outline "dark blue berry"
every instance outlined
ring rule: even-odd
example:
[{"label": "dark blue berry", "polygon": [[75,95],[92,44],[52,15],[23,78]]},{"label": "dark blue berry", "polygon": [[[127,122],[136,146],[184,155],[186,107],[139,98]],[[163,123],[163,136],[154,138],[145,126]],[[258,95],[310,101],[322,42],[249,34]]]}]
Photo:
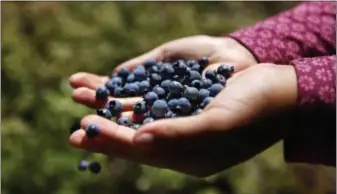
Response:
[{"label": "dark blue berry", "polygon": [[230,75],[234,72],[234,68],[233,66],[221,65],[220,65],[217,70],[217,73],[223,75],[226,79],[230,77]]},{"label": "dark blue berry", "polygon": [[160,71],[161,77],[164,79],[169,79],[174,75],[175,71],[171,64],[169,63],[164,63],[161,68]]},{"label": "dark blue berry", "polygon": [[215,98],[211,97],[206,97],[202,102],[200,105],[201,108],[204,108]]},{"label": "dark blue berry", "polygon": [[176,81],[172,81],[171,83],[170,81],[169,87],[168,89],[170,93],[174,95],[175,94],[180,94],[184,91],[184,87],[181,85],[182,84]]},{"label": "dark blue berry", "polygon": [[196,88],[199,89],[203,88],[203,82],[199,80],[195,80],[191,82],[191,86]]},{"label": "dark blue berry", "polygon": [[194,64],[191,68],[191,70],[198,71],[198,73],[201,69],[201,66],[198,64]]},{"label": "dark blue berry", "polygon": [[203,82],[203,88],[207,88],[206,89],[210,87],[213,83],[211,79],[205,79],[201,82]]},{"label": "dark blue berry", "polygon": [[149,70],[150,75],[152,73],[159,73],[160,67],[159,69],[158,65],[153,65]]},{"label": "dark blue berry", "polygon": [[198,63],[202,66],[204,67],[208,65],[209,63],[209,61],[207,57],[202,57],[202,58],[198,60]]},{"label": "dark blue berry", "polygon": [[110,94],[113,94],[114,93],[114,89],[119,86],[114,82],[112,81],[114,80],[109,80],[105,83],[105,87],[108,89]]},{"label": "dark blue berry", "polygon": [[193,80],[201,80],[202,78],[201,74],[199,72],[192,70],[190,71],[189,72],[189,79],[191,83]]},{"label": "dark blue berry", "polygon": [[120,125],[129,127],[133,124],[129,117],[122,117],[117,120],[117,124]]},{"label": "dark blue berry", "polygon": [[146,74],[146,70],[142,67],[139,67],[135,69],[133,73],[135,77],[135,78],[137,81],[141,81],[146,80],[147,76]]},{"label": "dark blue berry", "polygon": [[95,174],[97,174],[101,171],[101,167],[100,163],[96,162],[91,162],[88,167],[91,172]]},{"label": "dark blue berry", "polygon": [[155,86],[160,84],[162,80],[162,78],[159,74],[155,73],[151,73],[153,74],[150,74],[150,84],[151,86]]},{"label": "dark blue berry", "polygon": [[220,94],[220,91],[224,88],[221,84],[217,83],[215,84],[214,84],[209,88],[210,94],[211,97],[215,97],[219,92]]},{"label": "dark blue berry", "polygon": [[154,92],[149,92],[145,94],[144,99],[144,100],[147,104],[148,105],[152,106],[155,101],[159,99],[158,95]]},{"label": "dark blue berry", "polygon": [[132,73],[130,73],[127,78],[126,81],[126,82],[131,83],[135,81],[135,75]]},{"label": "dark blue berry", "polygon": [[185,62],[181,60],[179,60],[173,64],[173,69],[174,67],[175,71],[176,74],[182,76],[180,75],[185,75],[187,70],[187,66]]},{"label": "dark blue berry", "polygon": [[89,124],[86,129],[86,135],[88,138],[92,138],[98,136],[100,131],[97,125],[93,124]]},{"label": "dark blue berry", "polygon": [[127,68],[123,67],[119,70],[118,75],[119,76],[123,78],[126,79],[130,73],[130,70]]},{"label": "dark blue berry", "polygon": [[223,75],[219,74],[218,73],[216,78],[218,83],[219,83],[224,86],[226,83],[226,79]]},{"label": "dark blue berry", "polygon": [[111,119],[112,117],[112,115],[110,111],[106,108],[101,108],[103,109],[97,109],[96,111],[97,115],[101,116],[102,117],[107,119]]},{"label": "dark blue berry", "polygon": [[150,81],[145,80],[143,81],[142,81],[138,84],[139,88],[139,92],[140,94],[144,94],[148,92],[149,90],[150,92],[151,86],[149,82]]},{"label": "dark blue berry", "polygon": [[79,162],[78,166],[78,170],[83,171],[87,169],[89,165],[89,162],[85,160],[83,160]]},{"label": "dark blue berry", "polygon": [[112,117],[116,117],[119,116],[122,111],[122,105],[120,101],[116,100],[112,100],[108,102],[106,106],[106,107],[110,112],[112,116]]},{"label": "dark blue berry", "polygon": [[161,82],[160,86],[166,91],[168,91],[169,85],[171,81],[172,80],[165,80]]},{"label": "dark blue berry", "polygon": [[151,67],[156,65],[156,61],[152,59],[149,59],[145,61],[144,64],[143,64],[146,69],[152,68]]},{"label": "dark blue berry", "polygon": [[176,106],[177,108],[178,103],[178,99],[172,99],[168,101],[168,108],[171,110],[175,110]]},{"label": "dark blue berry", "polygon": [[154,92],[157,94],[160,99],[165,98],[166,94],[165,90],[161,87],[158,86],[154,88],[153,91]]},{"label": "dark blue berry", "polygon": [[117,97],[124,97],[125,95],[125,94],[122,87],[116,87],[114,90],[114,96]]},{"label": "dark blue berry", "polygon": [[142,124],[146,124],[154,121],[155,120],[151,117],[147,117],[147,118],[143,120]]},{"label": "dark blue berry", "polygon": [[113,78],[118,76],[117,72],[113,72],[110,74],[110,78]]},{"label": "dark blue berry", "polygon": [[165,115],[168,109],[168,105],[167,105],[166,101],[162,100],[159,100],[155,101],[151,108],[151,112],[154,117],[157,118],[161,118],[165,117]]},{"label": "dark blue berry", "polygon": [[139,86],[137,84],[133,83],[128,83],[130,84],[125,85],[123,89],[123,91],[124,91],[126,95],[131,96],[136,96],[139,92]]},{"label": "dark blue berry", "polygon": [[183,96],[189,100],[191,101],[195,101],[198,100],[198,89],[197,89],[193,87],[187,87],[184,92]]},{"label": "dark blue berry", "polygon": [[109,90],[104,86],[101,86],[97,88],[96,93],[96,100],[106,100],[108,98],[109,94]]},{"label": "dark blue berry", "polygon": [[199,63],[195,60],[188,60],[186,63],[186,64],[188,67],[192,67],[194,65]]},{"label": "dark blue berry", "polygon": [[212,70],[207,70],[205,74],[205,76],[206,78],[211,80],[212,82],[216,81],[216,71]]},{"label": "dark blue berry", "polygon": [[145,114],[147,111],[147,106],[145,101],[140,101],[133,105],[133,110],[135,114]]},{"label": "dark blue berry", "polygon": [[179,99],[178,100],[178,104],[176,108],[178,111],[179,112],[183,114],[187,114],[191,112],[192,108],[192,106],[190,102],[187,98],[181,98]]},{"label": "dark blue berry", "polygon": [[205,98],[209,97],[210,91],[206,89],[200,89],[198,93],[198,99],[201,103]]}]

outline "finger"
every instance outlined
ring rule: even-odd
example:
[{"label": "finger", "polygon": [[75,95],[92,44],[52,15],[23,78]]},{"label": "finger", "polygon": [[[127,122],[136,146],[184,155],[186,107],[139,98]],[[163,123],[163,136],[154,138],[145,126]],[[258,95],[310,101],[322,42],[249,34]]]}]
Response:
[{"label": "finger", "polygon": [[72,87],[74,88],[85,87],[96,90],[97,87],[105,84],[109,79],[107,76],[99,76],[94,74],[83,72],[78,72],[80,73],[73,74],[69,79],[69,81]]},{"label": "finger", "polygon": [[96,109],[100,108],[104,108],[107,102],[114,99],[120,101],[122,104],[123,111],[125,111],[132,110],[132,106],[136,103],[142,100],[142,98],[140,97],[121,98],[117,98],[109,97],[108,100],[104,101],[97,101],[96,98],[96,92],[93,90],[83,87],[73,90],[72,97],[75,102],[86,105],[91,108],[95,108]]},{"label": "finger", "polygon": [[[90,115],[83,118],[81,122],[81,128],[86,129],[89,124],[94,124],[98,127],[100,132],[98,136],[93,138],[87,138],[84,131],[75,133],[70,136],[70,142],[73,146],[90,150],[98,149],[102,152],[107,153],[107,152],[112,153],[118,157],[128,157],[133,158],[134,148],[132,140],[135,133],[133,129],[126,127],[118,125],[113,122],[103,118],[96,115]],[[100,143],[95,139],[101,139]]]},{"label": "finger", "polygon": [[114,71],[118,71],[123,67],[131,69],[133,69],[135,66],[143,64],[146,60],[153,59],[157,61],[163,60],[162,59],[162,47],[158,47],[150,51],[135,58],[129,60],[117,66],[114,70]]}]

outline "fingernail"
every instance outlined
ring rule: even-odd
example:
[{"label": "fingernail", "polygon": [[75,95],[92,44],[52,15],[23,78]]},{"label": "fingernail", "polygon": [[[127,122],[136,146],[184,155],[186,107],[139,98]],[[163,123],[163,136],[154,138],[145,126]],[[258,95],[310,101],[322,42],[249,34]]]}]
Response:
[{"label": "fingernail", "polygon": [[142,134],[138,137],[135,139],[135,144],[141,144],[143,145],[152,143],[154,140],[154,136],[152,134],[148,133],[143,133],[145,134]]}]

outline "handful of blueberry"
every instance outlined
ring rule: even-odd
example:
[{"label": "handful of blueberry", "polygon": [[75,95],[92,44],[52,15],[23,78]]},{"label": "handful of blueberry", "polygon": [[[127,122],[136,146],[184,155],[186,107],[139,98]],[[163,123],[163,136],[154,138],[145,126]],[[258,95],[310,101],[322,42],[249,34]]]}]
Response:
[{"label": "handful of blueberry", "polygon": [[[202,78],[201,74],[209,62],[207,57],[203,57],[198,60],[179,60],[172,62],[166,62],[150,60],[141,65],[136,66],[133,71],[124,67],[117,72],[110,75],[110,80],[106,82],[104,86],[98,87],[96,91],[96,100],[107,100],[109,96],[120,98],[127,97],[142,96],[144,100],[136,103],[133,107],[133,112],[140,120],[135,122],[127,117],[119,117],[122,111],[122,104],[117,100],[112,100],[108,102],[104,108],[96,110],[97,115],[110,119],[114,117],[118,117],[117,124],[129,127],[137,130],[142,125],[159,119],[172,118],[200,114],[202,111],[221,90],[225,87],[227,79],[231,76],[234,71],[234,66],[220,65],[217,70],[209,70],[205,72],[205,78]],[[88,125],[86,132],[89,139],[99,135],[99,128],[95,125]]]}]

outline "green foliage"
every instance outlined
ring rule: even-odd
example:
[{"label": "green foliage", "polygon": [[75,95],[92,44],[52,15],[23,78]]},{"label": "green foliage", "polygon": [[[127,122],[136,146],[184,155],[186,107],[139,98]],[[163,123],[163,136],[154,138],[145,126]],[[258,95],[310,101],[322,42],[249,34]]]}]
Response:
[{"label": "green foliage", "polygon": [[70,127],[78,125],[81,117],[94,111],[71,101],[71,89],[68,83],[68,77],[75,72],[84,71],[102,74],[106,74],[117,64],[170,40],[185,36],[200,34],[218,35],[231,32],[238,28],[253,24],[257,21],[292,6],[292,2],[115,2],[3,2],[2,7],[2,73],[1,108],[2,117],[2,160],[1,164],[2,174],[2,194],[86,194],[97,193],[101,194],[122,193],[151,193],[155,194],[178,193],[216,194],[224,192],[245,194],[274,193],[300,193],[291,169],[283,162],[281,144],[277,145],[255,158],[229,170],[204,180],[197,179],[173,172],[135,164],[123,160],[97,155],[91,157],[104,162],[104,171],[99,175],[78,172],[76,168],[77,162],[83,157],[84,153],[69,146],[68,139]]}]

